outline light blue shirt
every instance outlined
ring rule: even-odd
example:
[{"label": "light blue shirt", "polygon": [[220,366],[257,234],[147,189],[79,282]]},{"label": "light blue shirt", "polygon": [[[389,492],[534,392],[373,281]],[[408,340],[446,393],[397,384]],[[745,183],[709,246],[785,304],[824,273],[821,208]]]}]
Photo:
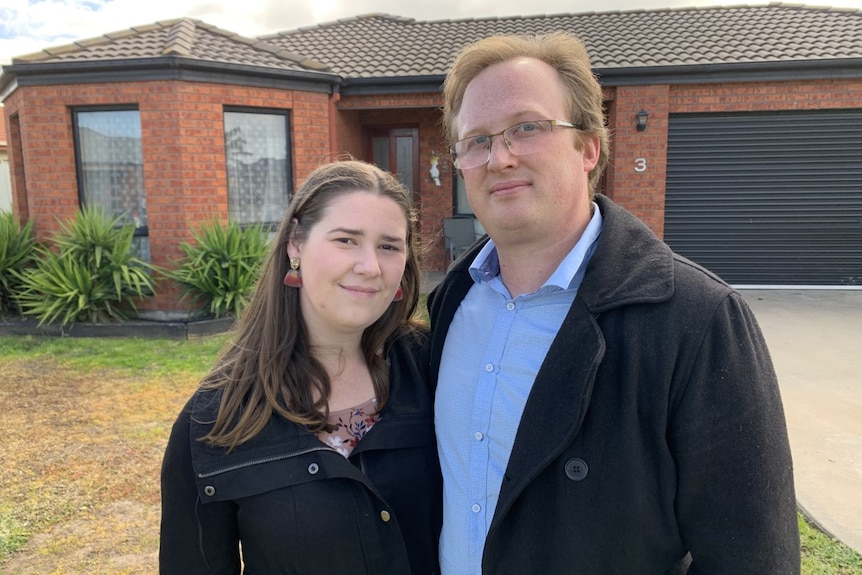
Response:
[{"label": "light blue shirt", "polygon": [[522,413],[537,373],[575,297],[602,226],[602,215],[594,203],[594,214],[581,238],[542,287],[534,293],[521,295],[513,299],[501,280],[497,250],[492,240],[487,243],[471,264],[470,273],[475,283],[461,303],[448,330],[442,356],[435,401],[435,420],[439,453],[444,480],[444,521],[440,545],[441,575],[481,575],[481,561],[485,541],[495,510],[500,489]]}]

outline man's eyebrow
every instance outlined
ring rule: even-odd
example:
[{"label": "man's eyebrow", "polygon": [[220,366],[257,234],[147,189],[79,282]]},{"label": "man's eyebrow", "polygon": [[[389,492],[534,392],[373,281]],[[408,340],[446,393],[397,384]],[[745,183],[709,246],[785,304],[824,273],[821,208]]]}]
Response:
[{"label": "man's eyebrow", "polygon": [[[529,109],[525,109],[507,116],[508,121],[513,122],[509,127],[522,123],[532,121],[539,121],[535,119],[527,119],[535,116],[542,120],[546,119],[544,116],[544,112],[540,112],[537,110]],[[472,138],[470,137],[490,135],[491,131],[490,129],[483,128],[479,129],[473,129],[463,132],[466,134],[471,131],[475,132],[471,135],[465,136],[461,139]]]}]

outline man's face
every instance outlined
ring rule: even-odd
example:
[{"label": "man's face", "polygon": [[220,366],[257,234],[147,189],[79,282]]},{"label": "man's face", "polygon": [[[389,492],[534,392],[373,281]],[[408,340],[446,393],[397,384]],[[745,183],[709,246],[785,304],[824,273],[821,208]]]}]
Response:
[{"label": "man's face", "polygon": [[[493,138],[489,163],[462,171],[470,204],[484,228],[501,249],[511,245],[567,241],[579,237],[590,218],[588,173],[596,164],[599,154],[599,140],[581,134],[582,150],[576,148],[577,130],[557,127],[553,130],[539,151],[528,155],[517,156],[510,152],[501,135]],[[570,120],[564,87],[556,70],[544,62],[530,58],[517,58],[488,67],[473,79],[467,87],[455,122],[459,139],[476,135],[497,133],[521,122],[541,120]]]}]

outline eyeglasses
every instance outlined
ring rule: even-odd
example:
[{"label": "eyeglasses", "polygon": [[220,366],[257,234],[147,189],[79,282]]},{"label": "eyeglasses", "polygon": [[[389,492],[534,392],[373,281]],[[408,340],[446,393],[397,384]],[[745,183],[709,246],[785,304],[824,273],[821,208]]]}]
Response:
[{"label": "eyeglasses", "polygon": [[484,165],[490,160],[493,137],[501,135],[509,151],[516,156],[523,156],[539,152],[552,133],[554,127],[570,128],[583,130],[583,128],[566,121],[556,120],[540,120],[519,123],[495,134],[479,135],[469,137],[457,141],[451,146],[450,150],[455,167],[462,170],[474,168]]}]

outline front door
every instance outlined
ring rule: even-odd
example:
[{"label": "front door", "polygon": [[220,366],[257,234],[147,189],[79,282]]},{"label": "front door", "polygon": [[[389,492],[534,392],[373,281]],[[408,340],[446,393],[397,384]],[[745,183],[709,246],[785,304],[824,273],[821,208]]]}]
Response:
[{"label": "front door", "polygon": [[418,191],[419,158],[418,141],[418,128],[373,128],[369,130],[369,148],[371,152],[372,163],[394,174],[406,187],[410,194],[411,200],[415,200],[415,195]]}]

